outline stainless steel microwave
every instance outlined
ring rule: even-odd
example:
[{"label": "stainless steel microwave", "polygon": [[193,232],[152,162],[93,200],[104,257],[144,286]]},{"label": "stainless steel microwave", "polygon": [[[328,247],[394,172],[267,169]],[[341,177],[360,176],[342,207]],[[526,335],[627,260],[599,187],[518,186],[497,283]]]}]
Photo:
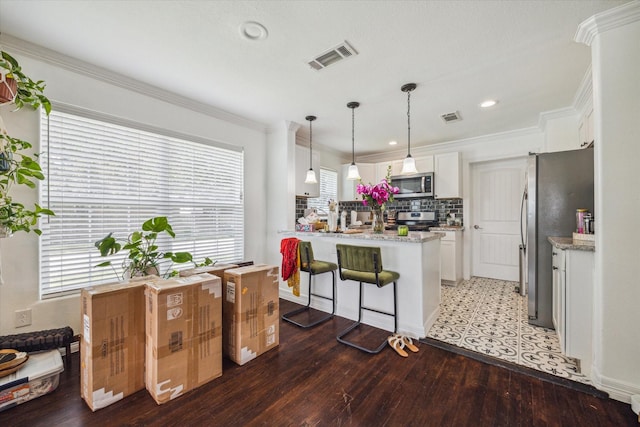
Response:
[{"label": "stainless steel microwave", "polygon": [[394,198],[405,198],[428,197],[433,197],[434,173],[418,173],[418,174],[391,176],[391,181],[392,185],[400,189],[399,193],[394,196]]}]

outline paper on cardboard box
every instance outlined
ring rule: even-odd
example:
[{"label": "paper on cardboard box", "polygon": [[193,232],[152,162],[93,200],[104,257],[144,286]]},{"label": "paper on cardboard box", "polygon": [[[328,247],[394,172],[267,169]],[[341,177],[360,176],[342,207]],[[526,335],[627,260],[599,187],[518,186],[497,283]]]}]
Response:
[{"label": "paper on cardboard box", "polygon": [[261,264],[226,270],[224,275],[223,288],[223,350],[225,355],[238,364],[242,365],[271,349],[279,346],[279,282],[278,278],[279,270],[277,266]]},{"label": "paper on cardboard box", "polygon": [[222,285],[219,277],[207,273],[150,283],[146,287],[146,363],[145,386],[158,404],[165,403],[222,375]]},{"label": "paper on cardboard box", "polygon": [[93,411],[103,408],[119,400],[144,388],[145,319],[144,310],[144,281],[159,280],[155,275],[133,280],[127,283],[114,283],[83,288],[81,292],[82,338],[80,342],[81,366],[81,396]]}]

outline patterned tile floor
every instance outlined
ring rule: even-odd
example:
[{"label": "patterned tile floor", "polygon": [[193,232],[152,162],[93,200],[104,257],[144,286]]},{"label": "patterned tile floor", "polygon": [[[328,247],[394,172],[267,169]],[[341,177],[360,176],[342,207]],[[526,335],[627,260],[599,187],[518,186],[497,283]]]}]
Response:
[{"label": "patterned tile floor", "polygon": [[441,313],[427,336],[454,345],[586,384],[590,384],[589,379],[579,372],[574,360],[561,354],[558,338],[554,330],[530,325],[527,320],[527,299],[514,291],[516,282],[474,277],[456,287],[442,286]]}]

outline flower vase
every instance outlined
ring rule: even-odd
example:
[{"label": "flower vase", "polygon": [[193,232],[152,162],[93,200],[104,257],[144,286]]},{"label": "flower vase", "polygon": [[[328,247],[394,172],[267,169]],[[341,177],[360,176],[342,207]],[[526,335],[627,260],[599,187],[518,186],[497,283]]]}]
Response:
[{"label": "flower vase", "polygon": [[372,207],[372,216],[373,214],[372,223],[372,232],[376,234],[380,234],[384,232],[385,227],[384,224],[382,208],[380,206]]}]

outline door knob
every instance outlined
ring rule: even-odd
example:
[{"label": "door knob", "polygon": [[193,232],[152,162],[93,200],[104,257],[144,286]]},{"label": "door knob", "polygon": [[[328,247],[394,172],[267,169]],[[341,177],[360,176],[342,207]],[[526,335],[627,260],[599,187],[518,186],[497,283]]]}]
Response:
[{"label": "door knob", "polygon": [[477,229],[481,229],[483,228],[477,225],[474,225],[474,229],[479,230]]}]

